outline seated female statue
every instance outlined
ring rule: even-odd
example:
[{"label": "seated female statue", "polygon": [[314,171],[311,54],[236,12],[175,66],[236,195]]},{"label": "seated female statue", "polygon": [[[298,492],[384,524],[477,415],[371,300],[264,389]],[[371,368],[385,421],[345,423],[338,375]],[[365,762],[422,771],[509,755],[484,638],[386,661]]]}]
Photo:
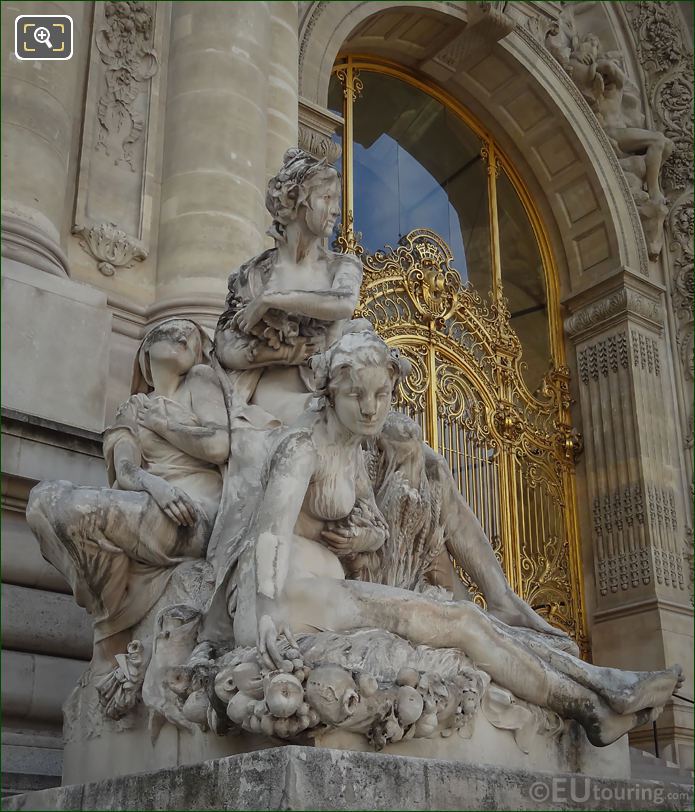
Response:
[{"label": "seated female statue", "polygon": [[129,629],[141,620],[161,596],[176,564],[204,556],[219,504],[222,485],[221,469],[229,455],[229,436],[224,402],[216,373],[202,361],[208,360],[212,342],[193,320],[170,319],[151,329],[141,344],[135,364],[131,396],[118,410],[115,422],[104,432],[104,448],[110,488],[77,487],[66,481],[42,482],[31,491],[26,519],[39,540],[43,556],[65,576],[78,602],[94,616],[95,650],[92,666],[96,672],[113,667],[112,656],[125,649]]},{"label": "seated female statue", "polygon": [[[592,666],[537,639],[529,647],[526,636],[469,602],[443,601],[392,586],[345,579],[340,561],[322,534],[359,508],[361,518],[368,514],[360,503],[363,472],[362,441],[378,436],[389,412],[393,388],[405,370],[403,360],[372,332],[345,334],[319,360],[326,383],[324,403],[318,410],[307,412],[296,426],[282,431],[268,461],[262,498],[242,543],[241,555],[235,576],[237,593],[234,633],[236,645],[255,645],[266,666],[283,670],[286,646],[297,647],[293,635],[320,629],[344,632],[360,628],[384,629],[417,645],[460,649],[498,684],[520,698],[579,721],[594,745],[605,745],[653,717],[679,683],[681,669],[636,673]],[[353,551],[378,549],[385,537],[378,522],[360,521],[361,528],[352,538]]]},{"label": "seated female statue", "polygon": [[358,301],[362,272],[361,262],[354,256],[334,253],[323,245],[331,235],[340,212],[340,179],[334,168],[299,149],[291,149],[286,152],[281,170],[268,184],[266,207],[274,219],[269,233],[277,246],[252,259],[230,276],[226,310],[220,318],[215,336],[215,353],[222,366],[233,373],[235,396],[238,400],[260,406],[287,425],[292,423],[307,405],[312,390],[306,362],[311,355],[327,347],[340,336],[344,322],[351,318]]}]

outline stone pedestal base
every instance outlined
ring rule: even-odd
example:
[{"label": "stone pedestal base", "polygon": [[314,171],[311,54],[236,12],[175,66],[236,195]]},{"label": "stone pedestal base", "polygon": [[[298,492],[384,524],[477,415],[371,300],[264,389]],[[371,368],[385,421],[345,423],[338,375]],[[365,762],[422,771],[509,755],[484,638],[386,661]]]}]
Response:
[{"label": "stone pedestal base", "polygon": [[692,809],[693,787],[649,781],[597,778],[565,773],[537,773],[440,760],[290,746],[238,755],[192,765],[111,779],[90,784],[67,786],[20,795],[4,800],[5,810],[198,810],[221,809],[250,810],[402,810],[559,810],[563,809],[622,810],[671,810]]}]

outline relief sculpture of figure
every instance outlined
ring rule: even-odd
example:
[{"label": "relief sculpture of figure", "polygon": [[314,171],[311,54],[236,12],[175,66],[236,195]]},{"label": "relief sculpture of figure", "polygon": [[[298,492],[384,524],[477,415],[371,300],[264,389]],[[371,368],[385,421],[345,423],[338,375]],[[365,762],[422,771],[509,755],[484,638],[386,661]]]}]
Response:
[{"label": "relief sculpture of figure", "polygon": [[[325,366],[326,389],[321,408],[306,412],[297,425],[284,431],[277,439],[267,465],[262,500],[244,538],[240,562],[234,633],[236,646],[257,646],[260,658],[269,669],[284,670],[289,649],[299,650],[294,636],[324,630],[341,633],[361,628],[382,629],[420,646],[460,649],[497,683],[527,701],[579,722],[594,745],[609,744],[633,727],[651,720],[679,683],[681,669],[636,673],[592,666],[535,638],[532,645],[516,631],[469,602],[444,601],[391,586],[345,579],[340,560],[325,542],[324,531],[359,508],[362,521],[363,441],[378,436],[389,413],[393,388],[406,369],[399,356],[372,332],[356,332],[343,336],[316,362]],[[380,548],[385,539],[381,522],[361,522],[361,531],[351,537],[355,550],[367,551]]]},{"label": "relief sculpture of figure", "polygon": [[130,639],[129,630],[143,618],[162,595],[177,563],[204,557],[220,501],[223,480],[222,473],[229,454],[229,435],[225,405],[217,376],[207,362],[213,345],[201,327],[190,320],[172,319],[153,327],[141,343],[135,364],[130,398],[120,406],[114,423],[104,432],[104,448],[110,488],[77,487],[66,481],[42,482],[31,491],[26,519],[39,540],[43,556],[65,576],[78,603],[89,611],[94,620],[95,643],[92,671],[97,674],[114,668],[116,655],[125,651]]},{"label": "relief sculpture of figure", "polygon": [[639,109],[639,101],[635,94],[628,92],[625,72],[616,58],[607,55],[598,60],[597,71],[602,78],[601,91],[597,96],[597,116],[619,156],[628,155],[644,155],[646,169],[645,180],[649,198],[656,202],[664,202],[659,179],[661,167],[672,151],[673,143],[660,132],[644,128],[644,118]]},{"label": "relief sculpture of figure", "polygon": [[637,96],[628,89],[626,75],[617,58],[607,55],[599,60],[597,70],[602,79],[601,91],[596,100],[597,117],[609,138],[619,159],[637,206],[642,222],[650,258],[656,259],[661,249],[663,238],[663,224],[668,211],[667,202],[660,185],[661,168],[673,151],[673,142],[659,131],[647,129]]},{"label": "relief sculpture of figure", "polygon": [[657,259],[663,240],[663,227],[668,208],[660,183],[661,169],[673,151],[673,142],[660,131],[647,129],[641,108],[638,90],[627,76],[619,52],[603,53],[600,38],[592,32],[578,38],[571,6],[566,6],[547,32],[545,43],[549,51],[568,73],[596,116],[609,139],[624,172],[640,216],[650,258]]}]

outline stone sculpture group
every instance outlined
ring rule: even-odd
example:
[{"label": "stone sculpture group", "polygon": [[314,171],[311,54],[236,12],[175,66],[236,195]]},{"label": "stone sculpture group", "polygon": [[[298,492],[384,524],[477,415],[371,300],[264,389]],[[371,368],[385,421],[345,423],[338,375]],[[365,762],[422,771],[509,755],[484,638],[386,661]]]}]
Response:
[{"label": "stone sculpture group", "polygon": [[[340,180],[334,167],[298,149],[290,149],[266,193],[276,247],[250,260],[230,276],[227,304],[212,341],[203,327],[187,319],[166,320],[147,332],[135,361],[132,392],[103,436],[110,489],[96,489],[46,481],[33,489],[26,514],[44,556],[66,576],[76,600],[94,616],[94,656],[66,709],[66,725],[82,715],[90,736],[106,723],[125,724],[146,709],[153,739],[164,723],[209,736],[260,734],[270,741],[303,741],[334,729],[360,736],[376,749],[407,739],[471,736],[480,713],[495,727],[510,730],[520,751],[527,752],[539,730],[550,737],[576,721],[594,746],[606,745],[657,715],[681,680],[679,667],[657,672],[625,672],[582,662],[573,641],[552,627],[512,592],[479,522],[457,490],[446,461],[425,444],[414,421],[391,410],[393,387],[408,374],[409,363],[375,334],[367,321],[350,319],[358,302],[362,269],[358,258],[325,248],[339,216]],[[485,596],[487,610],[474,603],[455,571],[452,558],[463,567]],[[98,711],[85,712],[89,695],[98,697]]]}]

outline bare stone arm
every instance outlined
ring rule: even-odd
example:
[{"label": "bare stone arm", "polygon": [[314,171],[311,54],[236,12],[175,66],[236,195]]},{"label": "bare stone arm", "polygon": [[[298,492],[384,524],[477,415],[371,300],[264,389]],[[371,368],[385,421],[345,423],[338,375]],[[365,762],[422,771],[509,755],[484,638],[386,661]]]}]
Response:
[{"label": "bare stone arm", "polygon": [[361,277],[361,270],[358,266],[360,261],[354,259],[342,260],[341,265],[335,275],[332,288],[320,290],[268,290],[261,293],[241,310],[238,317],[238,324],[242,331],[250,331],[263,317],[268,310],[275,309],[281,310],[289,314],[330,322],[342,321],[351,317],[358,303]]},{"label": "bare stone arm", "polygon": [[596,67],[597,72],[609,80],[615,87],[619,91],[623,89],[625,84],[625,74],[615,59],[608,59],[604,58],[599,60]]},{"label": "bare stone arm", "polygon": [[232,326],[217,330],[215,338],[215,349],[217,357],[224,368],[230,370],[242,370],[281,366],[296,366],[301,364],[315,352],[314,343],[299,337],[294,345],[283,344],[275,348],[261,342],[255,337],[242,333]]},{"label": "bare stone arm", "polygon": [[427,446],[423,445],[428,477],[438,482],[442,488],[444,502],[442,512],[447,550],[454,559],[460,563],[480,589],[487,603],[489,613],[511,626],[523,627],[558,636],[566,636],[563,632],[550,625],[512,590],[488,539],[479,521],[454,484],[446,461]]},{"label": "bare stone arm", "polygon": [[288,570],[291,539],[315,466],[315,452],[310,438],[306,432],[291,434],[281,442],[273,456],[271,472],[254,526],[256,576],[257,592],[259,596],[274,601],[280,596],[284,587]]},{"label": "bare stone arm", "polygon": [[273,457],[271,472],[254,526],[256,589],[256,615],[258,626],[258,647],[260,656],[271,665],[281,659],[277,650],[277,638],[280,633],[290,639],[291,634],[282,610],[280,599],[284,591],[288,575],[292,536],[316,463],[315,451],[310,436],[305,432],[292,434],[280,443]]},{"label": "bare stone arm", "polygon": [[280,291],[269,291],[261,295],[264,303],[269,308],[276,308],[294,314],[326,321],[336,321],[350,318],[356,306],[359,292],[350,287],[342,285],[329,290],[307,291],[296,290]]},{"label": "bare stone arm", "polygon": [[193,457],[215,464],[223,464],[227,461],[229,454],[229,445],[228,430],[226,426],[209,424],[202,426],[193,426],[185,425],[175,421],[168,420],[157,433],[177,448]]},{"label": "bare stone arm", "polygon": [[134,440],[124,435],[114,446],[114,463],[119,487],[123,490],[141,491],[149,494],[170,520],[179,525],[191,526],[195,524],[195,507],[185,492],[169,483],[163,478],[145,471],[141,466],[141,453]]},{"label": "bare stone arm", "polygon": [[129,435],[124,435],[117,442],[114,448],[114,466],[116,471],[118,487],[123,490],[149,492],[151,488],[156,488],[158,483],[165,481],[160,477],[149,473],[142,468],[142,460],[140,450],[135,440]]}]

